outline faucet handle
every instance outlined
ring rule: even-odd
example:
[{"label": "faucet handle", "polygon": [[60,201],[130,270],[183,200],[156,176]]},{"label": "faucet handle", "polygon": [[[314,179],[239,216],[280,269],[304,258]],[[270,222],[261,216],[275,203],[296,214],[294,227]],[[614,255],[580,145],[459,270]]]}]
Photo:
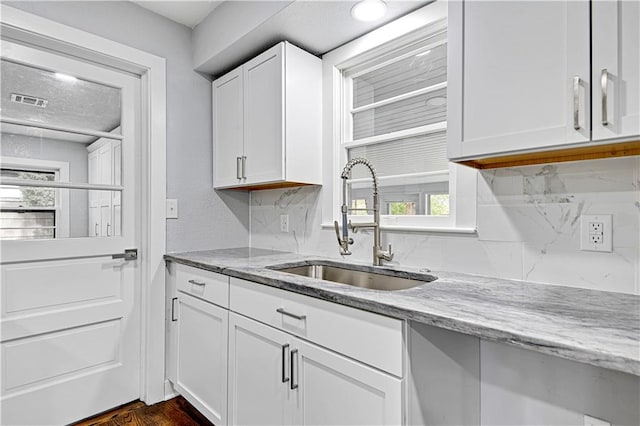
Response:
[{"label": "faucet handle", "polygon": [[388,246],[388,251],[379,250],[378,253],[378,257],[383,260],[388,261],[392,261],[394,256],[393,252],[392,254],[392,248],[390,243]]}]

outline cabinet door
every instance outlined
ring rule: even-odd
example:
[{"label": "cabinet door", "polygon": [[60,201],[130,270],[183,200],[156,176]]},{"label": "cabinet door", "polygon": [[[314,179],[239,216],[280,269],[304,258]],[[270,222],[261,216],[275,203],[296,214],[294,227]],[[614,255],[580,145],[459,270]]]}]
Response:
[{"label": "cabinet door", "polygon": [[212,304],[179,292],[178,300],[179,304],[178,311],[176,388],[184,397],[212,422],[217,425],[225,425],[227,420],[227,363],[228,311]]},{"label": "cabinet door", "polygon": [[[100,231],[101,227],[100,220],[100,210],[99,203],[100,191],[95,191],[93,190],[88,192],[89,213],[88,236],[93,237],[100,236]],[[98,150],[88,153],[88,183],[93,184],[99,183],[99,175]]]},{"label": "cabinet door", "polygon": [[585,0],[559,0],[555,1],[461,1],[449,2],[448,123],[449,157],[454,159],[479,157],[492,154],[523,151],[590,141],[590,65],[589,2]]},{"label": "cabinet door", "polygon": [[229,425],[291,425],[292,401],[293,393],[290,389],[290,371],[289,366],[291,337],[287,334],[237,314],[230,312],[229,345]]},{"label": "cabinet door", "polygon": [[242,178],[238,160],[243,157],[243,85],[241,68],[237,68],[219,79],[213,82],[213,127],[214,131],[213,152],[213,183],[214,187],[237,186],[242,183]]},{"label": "cabinet door", "polygon": [[165,277],[166,289],[165,320],[167,335],[166,362],[165,366],[167,373],[167,378],[174,386],[177,381],[177,343],[178,323],[177,319],[178,299],[176,280],[176,263],[167,261]]},{"label": "cabinet door", "polygon": [[[113,175],[112,180],[114,185],[122,185],[122,141],[112,141],[112,155]],[[122,206],[121,197],[122,193],[118,191],[114,191],[112,194],[112,215],[113,231],[112,235],[117,236],[121,236],[121,204]]]},{"label": "cabinet door", "polygon": [[284,84],[284,42],[280,44],[258,56],[244,65],[245,103],[245,137],[244,142],[245,168],[246,184],[262,183],[284,179]]},{"label": "cabinet door", "polygon": [[592,42],[593,120],[593,141],[620,138],[628,138],[640,135],[640,1],[615,0],[613,1],[593,1],[592,6]]},{"label": "cabinet door", "polygon": [[402,406],[402,380],[306,342],[298,340],[296,346],[298,353],[294,351],[292,361],[292,381],[299,391],[295,423],[301,425],[337,424],[342,425],[398,425],[403,423]]},{"label": "cabinet door", "polygon": [[[111,191],[98,191],[98,202],[100,221],[100,236],[113,236],[112,211],[112,198]],[[98,149],[98,184],[113,185],[112,157],[113,159],[111,144],[108,143]]]}]

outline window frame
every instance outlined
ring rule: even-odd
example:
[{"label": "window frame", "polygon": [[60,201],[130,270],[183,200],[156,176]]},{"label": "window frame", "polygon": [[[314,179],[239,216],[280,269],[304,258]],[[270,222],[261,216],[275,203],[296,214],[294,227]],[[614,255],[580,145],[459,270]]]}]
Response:
[{"label": "window frame", "polygon": [[[351,102],[350,80],[344,77],[344,70],[355,68],[422,39],[429,34],[428,25],[447,19],[447,5],[445,1],[436,1],[414,12],[388,24],[328,53],[323,56],[323,111],[324,117],[323,138],[324,160],[322,227],[333,227],[333,221],[338,219],[340,211],[342,186],[340,172],[347,161],[347,148],[353,144],[345,145],[345,141],[350,141],[349,115]],[[449,177],[450,211],[449,216],[403,216],[381,215],[381,228],[385,230],[461,233],[476,233],[477,170],[452,163],[449,163],[448,171],[424,173],[429,178],[436,179],[446,173]],[[351,215],[352,222],[366,222],[371,220],[372,215]],[[433,131],[441,131],[438,126],[434,126]]]},{"label": "window frame", "polygon": [[[27,171],[53,172],[55,175],[54,181],[59,182],[69,182],[69,163],[67,162],[17,157],[0,156],[0,168],[15,169]],[[69,190],[59,188],[55,190],[55,198],[56,202],[54,207],[55,213],[54,223],[55,223],[54,239],[64,238],[68,238],[70,233],[69,214]]]}]

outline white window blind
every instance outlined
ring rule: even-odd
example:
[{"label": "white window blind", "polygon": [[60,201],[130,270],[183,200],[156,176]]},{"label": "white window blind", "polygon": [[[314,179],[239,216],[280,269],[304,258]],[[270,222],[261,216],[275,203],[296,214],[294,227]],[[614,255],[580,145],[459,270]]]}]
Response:
[{"label": "white window blind", "polygon": [[[446,157],[446,134],[442,131],[433,133],[409,137],[385,142],[355,147],[348,150],[349,158],[362,157],[369,159],[376,166],[376,172],[381,176],[395,176],[418,173],[442,171],[447,170],[448,164]],[[366,178],[370,176],[365,168],[353,168],[352,173],[352,179]]]},{"label": "white window blind", "polygon": [[[449,214],[448,201],[448,190],[449,165],[446,155],[447,69],[446,23],[438,22],[419,41],[395,48],[367,61],[342,71],[345,80],[346,126],[346,137],[343,144],[347,159],[363,157],[372,162],[380,179],[380,193],[382,214],[395,215],[445,215]],[[370,203],[365,190],[368,174],[365,169],[355,167],[352,172],[350,187],[351,196],[361,203]]]}]

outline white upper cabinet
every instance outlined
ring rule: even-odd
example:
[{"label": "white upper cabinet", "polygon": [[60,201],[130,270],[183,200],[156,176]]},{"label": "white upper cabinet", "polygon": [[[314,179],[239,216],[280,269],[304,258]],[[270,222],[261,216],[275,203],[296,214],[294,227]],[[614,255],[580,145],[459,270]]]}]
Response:
[{"label": "white upper cabinet", "polygon": [[246,183],[253,184],[264,182],[271,182],[285,179],[284,162],[284,153],[285,145],[283,141],[284,121],[283,77],[285,73],[283,56],[285,51],[280,44],[245,64],[243,71],[245,86],[245,131],[244,146],[245,162],[243,166]]},{"label": "white upper cabinet", "polygon": [[321,60],[287,42],[282,42],[213,82],[214,146],[214,188],[251,188],[289,186],[300,184],[321,184]]},{"label": "white upper cabinet", "polygon": [[243,155],[243,76],[241,68],[237,68],[219,79],[213,82],[214,140],[219,142],[214,144],[213,148],[214,162],[214,186],[223,187],[237,185],[241,177],[238,161]]},{"label": "white upper cabinet", "polygon": [[449,39],[451,66],[449,70],[449,138],[452,142],[449,146],[449,157],[453,159],[524,150],[588,141],[590,137],[589,108],[589,5],[586,1],[503,1],[497,2],[471,1],[449,2]]},{"label": "white upper cabinet", "polygon": [[640,1],[593,1],[592,6],[592,71],[593,91],[593,141],[619,138],[636,138],[640,133]]},{"label": "white upper cabinet", "polygon": [[[88,153],[88,183],[92,184],[115,185],[121,185],[122,163],[122,141],[101,138],[87,147]],[[89,214],[88,237],[108,237],[121,235],[121,192],[92,190],[88,193]]]},{"label": "white upper cabinet", "polygon": [[[570,0],[542,1],[463,1],[449,2],[449,68],[448,155],[451,160],[481,168],[561,160],[556,150],[563,150],[564,159],[588,158],[587,154],[594,156],[631,155],[632,151],[617,152],[604,148],[604,143],[621,142],[640,135],[638,121],[640,44],[638,2]],[[602,114],[602,84],[606,85],[608,122],[604,126]],[[608,70],[604,82],[601,77],[604,69]]]}]

